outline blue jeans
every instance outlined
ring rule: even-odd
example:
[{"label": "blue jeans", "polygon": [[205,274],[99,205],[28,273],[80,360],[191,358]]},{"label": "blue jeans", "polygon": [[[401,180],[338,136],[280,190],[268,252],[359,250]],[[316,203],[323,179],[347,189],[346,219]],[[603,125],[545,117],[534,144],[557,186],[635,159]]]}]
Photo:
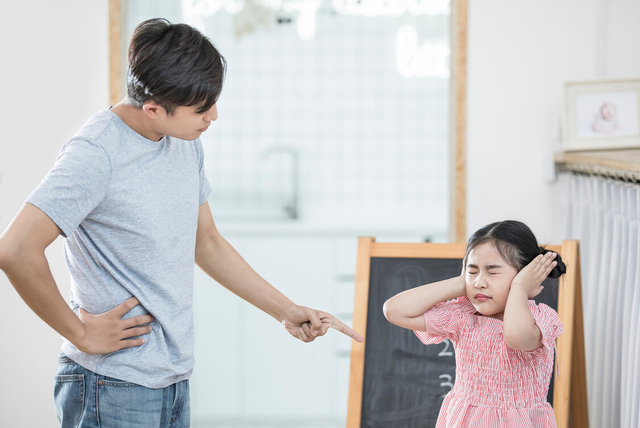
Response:
[{"label": "blue jeans", "polygon": [[54,400],[57,416],[63,428],[189,428],[190,422],[189,383],[185,380],[161,389],[151,389],[132,383],[96,374],[84,368],[62,353],[58,356],[58,365],[55,375]]}]

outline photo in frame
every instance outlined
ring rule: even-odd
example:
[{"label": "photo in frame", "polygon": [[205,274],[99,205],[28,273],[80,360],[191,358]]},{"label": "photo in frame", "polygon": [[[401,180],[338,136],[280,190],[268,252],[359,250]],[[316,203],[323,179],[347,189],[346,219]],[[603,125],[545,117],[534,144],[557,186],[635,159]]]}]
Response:
[{"label": "photo in frame", "polygon": [[640,148],[640,79],[618,79],[608,80],[573,82],[565,83],[564,133],[562,149],[566,151],[583,150],[602,150],[624,148]]}]

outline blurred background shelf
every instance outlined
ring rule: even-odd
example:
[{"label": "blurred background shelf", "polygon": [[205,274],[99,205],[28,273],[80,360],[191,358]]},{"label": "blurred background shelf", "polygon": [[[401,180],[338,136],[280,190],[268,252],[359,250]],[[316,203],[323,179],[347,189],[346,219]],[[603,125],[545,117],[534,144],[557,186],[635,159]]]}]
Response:
[{"label": "blurred background shelf", "polygon": [[554,157],[560,171],[567,171],[604,176],[619,179],[626,181],[640,182],[640,148],[636,149],[588,151],[557,153]]}]

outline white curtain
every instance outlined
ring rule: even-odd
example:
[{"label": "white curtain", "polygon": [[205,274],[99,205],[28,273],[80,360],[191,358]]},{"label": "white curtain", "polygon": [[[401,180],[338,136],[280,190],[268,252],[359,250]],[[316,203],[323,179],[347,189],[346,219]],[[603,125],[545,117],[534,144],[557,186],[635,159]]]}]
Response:
[{"label": "white curtain", "polygon": [[640,185],[603,177],[566,172],[560,174],[559,182],[558,203],[560,217],[560,232],[562,239],[580,239],[582,270],[582,282],[589,413],[590,427],[640,427],[640,223]]}]

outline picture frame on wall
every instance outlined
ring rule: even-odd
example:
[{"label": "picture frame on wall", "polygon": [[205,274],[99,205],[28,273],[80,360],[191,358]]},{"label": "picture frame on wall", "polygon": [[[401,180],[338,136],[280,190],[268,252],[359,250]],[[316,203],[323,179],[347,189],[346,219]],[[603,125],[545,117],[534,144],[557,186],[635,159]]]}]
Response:
[{"label": "picture frame on wall", "polygon": [[565,83],[565,92],[564,129],[562,147],[564,151],[589,150],[601,150],[627,148],[640,148],[640,78],[638,79],[625,79],[570,82]]}]

